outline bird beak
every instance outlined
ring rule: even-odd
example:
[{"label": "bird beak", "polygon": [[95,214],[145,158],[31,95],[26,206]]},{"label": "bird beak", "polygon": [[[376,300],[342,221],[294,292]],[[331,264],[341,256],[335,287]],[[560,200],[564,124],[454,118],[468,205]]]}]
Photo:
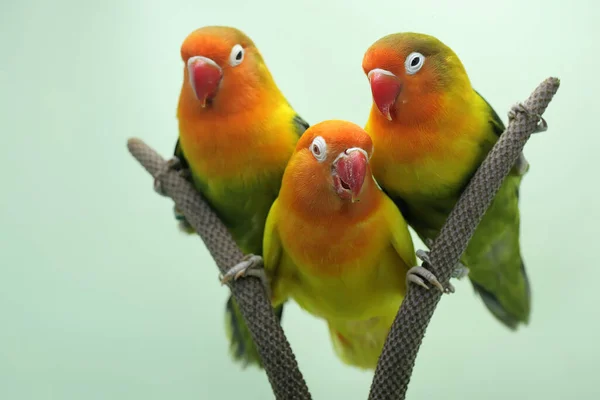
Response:
[{"label": "bird beak", "polygon": [[353,203],[360,200],[359,198],[364,184],[368,162],[368,157],[366,151],[360,148],[350,148],[339,154],[333,164],[333,171],[334,187],[341,199],[349,199]]},{"label": "bird beak", "polygon": [[402,87],[400,80],[391,72],[379,68],[369,71],[368,76],[371,88],[374,103],[381,114],[391,121],[391,110],[395,103],[397,98],[401,91]]},{"label": "bird beak", "polygon": [[214,61],[209,58],[199,56],[189,57],[187,64],[189,81],[194,92],[202,107],[206,107],[208,101],[213,99],[217,92],[223,75],[222,70]]}]

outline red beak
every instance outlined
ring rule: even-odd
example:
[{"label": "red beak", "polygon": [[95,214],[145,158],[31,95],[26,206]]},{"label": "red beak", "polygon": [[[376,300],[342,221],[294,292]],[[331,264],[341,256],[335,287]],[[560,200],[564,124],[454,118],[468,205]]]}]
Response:
[{"label": "red beak", "polygon": [[381,114],[391,121],[391,110],[402,88],[401,82],[395,75],[388,71],[381,69],[374,69],[368,72],[368,78],[370,82],[373,99],[374,102]]},{"label": "red beak", "polygon": [[333,165],[335,173],[333,177],[334,179],[334,186],[339,196],[343,199],[349,199],[353,202],[357,201],[362,189],[365,179],[368,161],[366,153],[363,149],[355,148],[351,148],[340,154]]},{"label": "red beak", "polygon": [[217,93],[222,77],[222,69],[212,60],[208,58],[200,56],[196,56],[188,59],[187,65],[189,76],[189,80],[193,90],[202,107],[206,107],[207,101],[212,100]]}]

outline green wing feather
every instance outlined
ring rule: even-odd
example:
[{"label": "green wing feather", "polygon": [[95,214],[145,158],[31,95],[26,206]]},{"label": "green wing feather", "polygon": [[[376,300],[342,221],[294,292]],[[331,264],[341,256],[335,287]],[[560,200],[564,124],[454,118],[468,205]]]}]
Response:
[{"label": "green wing feather", "polygon": [[[519,186],[528,167],[525,160],[522,156],[501,186],[497,194],[476,230],[461,260],[470,270],[469,277],[475,290],[480,296],[487,307],[497,319],[511,329],[516,329],[521,322],[527,324],[529,320],[531,295],[529,282],[521,255],[519,238],[520,220],[518,203],[519,199]],[[435,238],[458,199],[458,196],[441,200],[428,201],[424,199],[408,203],[402,199],[394,199],[409,223],[422,240]],[[492,140],[480,144],[486,155],[505,129],[503,122],[485,99],[478,93],[487,106]],[[477,170],[473,170],[458,194],[462,192]]]},{"label": "green wing feather", "polygon": [[[531,304],[531,289],[520,249],[520,239],[519,187],[526,170],[516,164],[503,183],[475,232],[463,257],[465,263],[470,269],[469,277],[475,289],[493,315],[511,329],[516,329],[520,323],[528,324]],[[505,126],[490,104],[480,95],[488,107],[490,118],[489,122],[492,130],[498,137],[504,132]]]},{"label": "green wing feather", "polygon": [[[259,355],[257,347],[252,338],[246,323],[233,296],[230,296],[226,305],[226,326],[230,342],[230,351],[233,358],[240,361],[245,365],[255,365],[263,369],[262,361]],[[294,128],[299,137],[308,129],[309,124],[298,115],[293,118]],[[284,304],[277,305],[273,310],[280,324],[282,319]],[[255,254],[262,255],[262,235],[261,233],[260,248]],[[264,225],[266,221],[266,214],[265,218],[260,220],[263,223],[261,232],[264,232]],[[278,187],[280,187],[280,181]]]}]

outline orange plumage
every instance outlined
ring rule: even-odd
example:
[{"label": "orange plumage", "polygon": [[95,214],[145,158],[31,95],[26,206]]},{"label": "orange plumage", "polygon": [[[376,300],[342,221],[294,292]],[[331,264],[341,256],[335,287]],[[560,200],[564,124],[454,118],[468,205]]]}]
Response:
[{"label": "orange plumage", "polygon": [[[297,115],[276,85],[258,50],[250,39],[238,30],[225,27],[206,27],[197,30],[188,36],[182,45],[181,53],[184,64],[184,75],[177,113],[179,124],[181,147],[193,172],[212,181],[241,180],[253,180],[264,173],[275,170],[283,170],[302,130],[296,126],[294,119]],[[201,55],[211,59],[223,69],[223,77],[218,89],[218,93],[205,108],[200,107],[190,81],[190,72],[186,62],[194,55]],[[227,61],[232,47],[239,43],[245,51],[244,62],[234,67],[230,66]]]},{"label": "orange plumage", "polygon": [[[251,39],[239,30],[230,27],[210,26],[193,31],[181,45],[181,56],[184,63],[182,84],[177,113],[179,124],[179,140],[174,153],[183,165],[189,167],[194,184],[227,227],[238,245],[245,254],[261,255],[264,226],[268,212],[279,191],[283,172],[298,140],[308,125],[291,107],[277,86],[260,53]],[[261,361],[249,332],[232,297],[227,303],[228,327],[234,357],[246,363],[261,365]],[[281,318],[282,308],[281,304],[274,312]],[[188,225],[182,216],[178,216],[183,226]]]},{"label": "orange plumage", "polygon": [[[372,161],[374,175],[383,188],[402,209],[403,215],[422,240],[434,240],[472,177],[504,130],[504,124],[488,102],[472,87],[466,71],[458,56],[446,45],[435,37],[419,33],[404,32],[385,36],[373,43],[365,53],[362,67],[370,82],[373,105],[365,128],[378,150]],[[492,314],[512,330],[529,321],[531,296],[529,281],[520,252],[518,195],[521,181],[528,168],[526,160],[521,156],[510,175],[506,178],[471,239],[461,261],[469,270],[469,278]]]}]

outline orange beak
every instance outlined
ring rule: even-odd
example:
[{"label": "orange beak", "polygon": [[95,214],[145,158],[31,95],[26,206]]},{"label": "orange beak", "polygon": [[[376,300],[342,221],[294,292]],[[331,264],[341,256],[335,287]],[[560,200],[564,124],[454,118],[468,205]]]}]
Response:
[{"label": "orange beak", "polygon": [[379,68],[369,71],[368,76],[371,88],[374,103],[382,115],[391,121],[392,119],[391,112],[396,100],[402,89],[402,85],[399,79],[391,72]]},{"label": "orange beak", "polygon": [[346,150],[338,155],[337,159],[333,162],[334,173],[333,177],[335,190],[342,199],[349,199],[353,202],[358,201],[365,179],[367,168],[368,160],[365,150],[358,148],[352,148]]},{"label": "orange beak", "polygon": [[190,84],[197,98],[201,103],[202,108],[206,107],[207,103],[213,99],[216,95],[223,75],[222,70],[214,61],[209,58],[199,56],[195,56],[188,59],[187,64]]}]

